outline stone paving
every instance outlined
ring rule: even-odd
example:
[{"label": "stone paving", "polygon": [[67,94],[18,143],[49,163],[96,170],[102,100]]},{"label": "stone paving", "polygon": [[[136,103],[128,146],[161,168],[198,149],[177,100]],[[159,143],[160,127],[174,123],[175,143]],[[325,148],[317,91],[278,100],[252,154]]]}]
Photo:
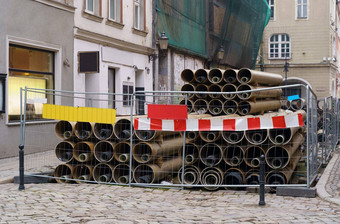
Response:
[{"label": "stone paving", "polygon": [[[337,161],[335,163],[328,179],[328,181],[325,187],[326,191],[333,197],[335,197],[340,198],[340,156],[337,159]],[[337,150],[336,154],[340,154],[340,150]]]},{"label": "stone paving", "polygon": [[0,223],[87,223],[91,224],[98,223],[205,223],[340,223],[340,206],[325,201],[319,198],[300,198],[276,196],[272,194],[266,194],[266,206],[262,207],[258,206],[259,195],[240,191],[222,190],[214,192],[180,190],[174,189],[166,190],[146,188],[134,188],[92,184],[54,184],[26,184],[26,191],[18,191],[18,184],[0,184]]}]

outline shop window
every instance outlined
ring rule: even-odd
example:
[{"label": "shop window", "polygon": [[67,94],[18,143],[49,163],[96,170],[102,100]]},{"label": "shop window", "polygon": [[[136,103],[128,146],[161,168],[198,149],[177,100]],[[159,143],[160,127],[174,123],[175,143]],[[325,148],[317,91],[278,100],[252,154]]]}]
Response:
[{"label": "shop window", "polygon": [[131,105],[131,101],[132,95],[130,94],[133,94],[133,83],[123,83],[123,106],[129,106]]},{"label": "shop window", "polygon": [[[24,89],[27,85],[28,88],[45,89],[54,89],[54,53],[49,51],[24,47],[15,45],[9,45],[9,65],[8,88],[8,93],[7,97],[8,103],[8,118],[9,122],[18,121],[20,120],[20,88]],[[44,93],[27,92],[26,117],[27,120],[40,120],[42,117],[42,105],[41,101],[44,101],[48,103],[53,103],[53,96],[47,95]],[[34,99],[40,99],[37,101]]]},{"label": "shop window", "polygon": [[6,80],[6,76],[8,75],[4,74],[0,74],[0,113],[4,113],[5,111],[5,92],[6,86],[5,88]]},{"label": "shop window", "polygon": [[144,30],[145,28],[145,1],[143,0],[134,0],[134,28],[138,30]]}]

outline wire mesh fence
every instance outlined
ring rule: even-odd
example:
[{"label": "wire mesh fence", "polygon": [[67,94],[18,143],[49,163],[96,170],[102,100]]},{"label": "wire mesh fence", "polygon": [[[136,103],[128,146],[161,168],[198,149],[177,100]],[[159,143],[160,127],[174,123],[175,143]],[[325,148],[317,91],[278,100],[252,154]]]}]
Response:
[{"label": "wire mesh fence", "polygon": [[[84,93],[30,89],[22,90],[21,121],[25,153],[31,155],[25,159],[25,174],[53,179],[59,182],[89,182],[138,186],[177,187],[197,187],[213,190],[223,188],[259,186],[259,177],[260,155],[265,155],[266,166],[265,175],[266,184],[270,186],[309,186],[316,176],[320,162],[318,147],[316,97],[310,89],[300,85],[273,87],[263,89],[255,85],[243,85],[235,83],[236,89],[230,91],[229,86],[221,88],[209,83],[208,88],[197,90],[198,85],[192,85],[195,91],[191,89],[175,92],[148,92],[138,91],[131,95],[116,94]],[[156,104],[161,106],[178,105],[185,105],[187,112],[185,121],[178,118],[149,118],[149,106]],[[304,87],[306,92],[306,98],[289,101],[281,99],[282,89]],[[62,114],[61,121],[43,118],[44,103],[58,107],[53,110],[56,116]],[[68,106],[73,109],[86,108],[86,112],[78,113],[76,121],[68,110],[61,110],[58,106]],[[38,153],[36,157],[30,153],[38,149],[46,152],[43,157]],[[115,121],[111,122],[112,108],[117,108]],[[106,111],[88,110],[101,108]],[[166,115],[166,107],[161,107]],[[35,121],[34,125],[30,125],[31,120]],[[298,117],[302,119],[300,123]]]}]

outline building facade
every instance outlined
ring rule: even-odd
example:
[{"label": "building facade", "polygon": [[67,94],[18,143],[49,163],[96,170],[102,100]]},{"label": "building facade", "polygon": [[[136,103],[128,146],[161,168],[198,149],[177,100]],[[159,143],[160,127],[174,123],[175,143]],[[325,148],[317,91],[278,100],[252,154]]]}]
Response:
[{"label": "building facade", "polygon": [[[50,0],[1,0],[0,15],[0,85],[0,158],[18,155],[18,148],[20,141],[20,88],[28,87],[33,88],[64,90],[73,90],[73,52],[74,44],[73,40],[74,14],[74,8],[70,2],[71,1],[63,0],[54,1]],[[49,140],[39,134],[27,142],[27,146],[34,142],[48,142],[53,145],[57,140],[53,131],[53,123],[41,122],[42,112],[42,108],[41,103],[28,102],[27,111],[27,127],[33,131],[39,131],[44,130],[50,134]],[[56,103],[57,99],[54,99],[44,94],[31,94],[26,98],[44,98],[50,103]],[[42,145],[39,147],[35,147],[31,152],[43,151],[47,149]],[[67,104],[69,102],[64,101],[59,103]],[[18,14],[18,9],[26,9],[22,10]]]},{"label": "building facade", "polygon": [[[321,98],[332,95],[337,97],[338,69],[337,44],[336,9],[336,0],[289,0],[285,1],[279,0],[267,0],[268,4],[271,9],[270,21],[264,31],[263,40],[258,59],[257,65],[257,69],[280,74],[287,79],[286,84],[299,83],[309,84],[318,97]],[[290,94],[303,94],[299,89]]]}]

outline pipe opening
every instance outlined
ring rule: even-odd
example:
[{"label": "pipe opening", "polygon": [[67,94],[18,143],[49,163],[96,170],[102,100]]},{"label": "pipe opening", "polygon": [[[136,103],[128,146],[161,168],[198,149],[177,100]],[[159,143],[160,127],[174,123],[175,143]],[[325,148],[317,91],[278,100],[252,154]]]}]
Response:
[{"label": "pipe opening", "polygon": [[282,159],[278,158],[272,160],[272,164],[275,169],[277,169],[281,167],[282,167],[283,163],[282,164]]},{"label": "pipe opening", "polygon": [[[221,92],[221,87],[219,85],[215,84],[211,85],[208,89],[209,92]],[[208,95],[212,98],[219,98],[220,95],[218,94],[210,94]]]},{"label": "pipe opening", "polygon": [[292,133],[290,128],[285,128],[287,129],[270,129],[269,132],[269,136],[271,141],[275,144],[284,144],[288,143],[288,142],[291,138]]},{"label": "pipe opening", "polygon": [[[195,89],[196,92],[206,92],[208,91],[208,87],[206,85],[202,84],[198,85],[197,85]],[[207,94],[197,94],[195,95],[199,98],[205,98],[209,95]]]},{"label": "pipe opening", "polygon": [[114,151],[114,155],[117,161],[124,163],[129,161],[130,149],[130,144],[126,142],[121,142],[117,144],[116,143]]},{"label": "pipe opening", "polygon": [[219,181],[219,178],[214,174],[209,174],[207,175],[206,175],[205,179],[205,183],[208,185],[218,185]]},{"label": "pipe opening", "polygon": [[209,142],[214,142],[220,138],[220,132],[218,131],[200,131],[199,134],[204,141]]},{"label": "pipe opening", "polygon": [[260,165],[260,159],[258,158],[253,158],[251,161],[251,166],[254,167],[259,167]]},{"label": "pipe opening", "polygon": [[[187,100],[187,112],[190,113],[193,109],[193,102],[191,100]],[[181,105],[185,105],[185,100],[181,100],[179,104]]]},{"label": "pipe opening", "polygon": [[113,133],[113,125],[111,124],[107,124],[95,123],[94,128],[94,132],[96,137],[100,140],[105,140],[111,137]]},{"label": "pipe opening", "polygon": [[227,115],[231,114],[235,114],[237,110],[237,105],[236,101],[232,100],[227,100],[229,101],[225,101],[223,105],[223,110]]},{"label": "pipe opening", "polygon": [[[252,93],[250,92],[246,93],[242,93],[238,94],[239,98],[243,100],[245,100],[249,99]],[[251,87],[247,85],[243,84],[244,85],[240,85],[237,90],[238,91],[246,91],[251,90]]]},{"label": "pipe opening", "polygon": [[225,71],[224,74],[224,78],[225,82],[230,83],[234,83],[236,80],[236,71],[234,70],[229,69]]},{"label": "pipe opening", "polygon": [[94,150],[94,155],[96,159],[100,162],[108,162],[112,160],[113,156],[114,149],[113,148],[112,144],[108,143],[110,142],[103,141],[96,144]]},{"label": "pipe opening", "polygon": [[88,166],[82,165],[78,165],[76,166],[75,167],[73,173],[74,179],[85,180],[90,180],[91,178],[91,176],[90,176],[92,172],[91,171]]},{"label": "pipe opening", "polygon": [[234,170],[230,172],[229,170],[225,176],[225,177],[224,181],[226,185],[238,185],[243,184],[243,179],[241,173],[238,171]]},{"label": "pipe opening", "polygon": [[256,146],[252,146],[248,148],[247,148],[245,152],[245,162],[246,162],[248,166],[255,167],[259,167],[260,163],[260,158],[261,154],[264,154],[264,152],[261,147]]},{"label": "pipe opening", "polygon": [[130,172],[129,170],[129,166],[124,164],[120,164],[115,167],[113,171],[113,178],[116,183],[125,184],[127,184],[129,181],[129,176]]},{"label": "pipe opening", "polygon": [[60,142],[56,147],[56,148],[55,152],[58,159],[63,162],[68,162],[72,160],[73,158],[73,145],[71,143],[67,142]]},{"label": "pipe opening", "polygon": [[146,130],[136,130],[135,133],[137,138],[143,141],[147,141],[153,139],[153,136],[154,138],[156,132],[152,130],[148,131],[149,130],[144,131]]},{"label": "pipe opening", "polygon": [[272,173],[268,175],[266,183],[267,182],[268,184],[275,185],[279,185],[286,184],[286,181],[284,175],[280,173]]},{"label": "pipe opening", "polygon": [[73,132],[72,133],[73,129],[71,123],[67,121],[60,121],[56,124],[55,131],[57,136],[61,138],[67,139],[71,137]]},{"label": "pipe opening", "polygon": [[239,113],[242,115],[248,115],[250,113],[251,107],[249,103],[245,101],[241,102],[240,102],[238,106],[239,106]]},{"label": "pipe opening", "polygon": [[206,81],[207,79],[207,75],[208,77],[207,72],[203,69],[198,69],[195,73],[194,75],[195,79],[198,83],[202,83]]},{"label": "pipe opening", "polygon": [[100,182],[110,182],[112,178],[112,170],[110,166],[106,164],[101,163],[94,167],[93,173],[93,177],[95,181]]},{"label": "pipe opening", "polygon": [[223,131],[222,134],[223,139],[228,142],[228,143],[233,144],[240,142],[243,138],[244,136],[244,132],[242,131],[234,132],[236,131]]},{"label": "pipe opening", "polygon": [[55,177],[62,178],[66,178],[64,179],[57,179],[57,182],[62,183],[68,183],[71,181],[69,180],[64,180],[67,179],[72,179],[72,172],[71,168],[67,165],[65,164],[61,164],[56,167],[54,174]]},{"label": "pipe opening", "polygon": [[222,111],[222,101],[218,100],[211,100],[209,103],[209,109],[210,113],[214,114],[212,115],[217,115],[221,113]]},{"label": "pipe opening", "polygon": [[226,147],[224,154],[224,158],[226,163],[231,166],[236,166],[240,164],[243,160],[244,153],[241,147],[236,145],[234,145]]},{"label": "pipe opening", "polygon": [[222,87],[222,92],[228,92],[227,94],[223,94],[223,97],[226,99],[232,99],[237,95],[232,93],[232,92],[236,92],[236,86],[235,86],[231,84],[227,84]]},{"label": "pipe opening", "polygon": [[69,139],[72,135],[72,131],[65,131],[63,134],[63,138],[65,139]]},{"label": "pipe opening", "polygon": [[257,174],[251,174],[247,176],[246,179],[246,184],[253,185],[259,185],[259,175]]},{"label": "pipe opening", "polygon": [[188,172],[184,173],[184,183],[189,184],[190,184],[190,185],[195,183],[197,178],[196,174],[193,172]]},{"label": "pipe opening", "polygon": [[267,136],[268,138],[268,133],[266,129],[260,129],[258,130],[250,130],[245,132],[246,137],[248,141],[252,144],[262,144],[265,140],[266,142]]},{"label": "pipe opening", "polygon": [[252,74],[251,76],[251,71],[248,69],[241,69],[238,73],[238,80],[242,83],[247,83],[251,80]]},{"label": "pipe opening", "polygon": [[136,144],[133,149],[133,156],[137,162],[144,163],[150,162],[152,154],[152,150],[151,145],[150,145],[146,143],[141,142],[137,144]]},{"label": "pipe opening", "polygon": [[194,81],[194,72],[192,70],[188,69],[184,69],[181,74],[181,79],[185,82],[190,82]]},{"label": "pipe opening", "polygon": [[222,152],[221,148],[217,145],[213,143],[208,143],[201,148],[200,157],[203,163],[206,165],[211,167],[216,165],[219,164],[222,159]]},{"label": "pipe opening", "polygon": [[209,80],[213,83],[219,83],[222,79],[223,74],[222,74],[221,70],[217,69],[212,69],[209,73]]},{"label": "pipe opening", "polygon": [[91,149],[89,145],[84,142],[80,142],[76,144],[73,151],[73,155],[76,157],[74,158],[80,162],[85,162],[91,160],[92,155],[91,154]]},{"label": "pipe opening", "polygon": [[[195,91],[195,87],[193,85],[189,84],[185,84],[181,87],[181,91],[185,92],[191,92]],[[190,93],[188,95],[188,97],[190,97],[194,94]]]},{"label": "pipe opening", "polygon": [[153,183],[154,175],[152,168],[146,165],[140,165],[135,169],[134,174],[134,178],[137,183]]},{"label": "pipe opening", "polygon": [[207,112],[208,110],[207,111],[208,106],[207,101],[203,100],[196,100],[194,103],[194,110],[195,112],[203,114]]},{"label": "pipe opening", "polygon": [[83,140],[89,138],[91,135],[92,131],[92,127],[90,123],[88,122],[77,122],[75,126],[75,130],[76,134],[77,135],[79,139]]},{"label": "pipe opening", "polygon": [[188,131],[190,132],[186,132],[186,138],[189,140],[195,140],[198,136],[197,132],[196,132]]},{"label": "pipe opening", "polygon": [[274,169],[284,168],[288,163],[289,161],[289,156],[288,152],[284,147],[274,146],[270,148],[269,148],[266,154],[266,160],[269,166]]},{"label": "pipe opening", "polygon": [[[114,126],[114,133],[116,137],[120,140],[126,140],[130,139],[131,135],[130,128],[131,123],[130,120],[125,119],[121,119],[116,122]],[[134,131],[133,129],[132,131]]]}]

